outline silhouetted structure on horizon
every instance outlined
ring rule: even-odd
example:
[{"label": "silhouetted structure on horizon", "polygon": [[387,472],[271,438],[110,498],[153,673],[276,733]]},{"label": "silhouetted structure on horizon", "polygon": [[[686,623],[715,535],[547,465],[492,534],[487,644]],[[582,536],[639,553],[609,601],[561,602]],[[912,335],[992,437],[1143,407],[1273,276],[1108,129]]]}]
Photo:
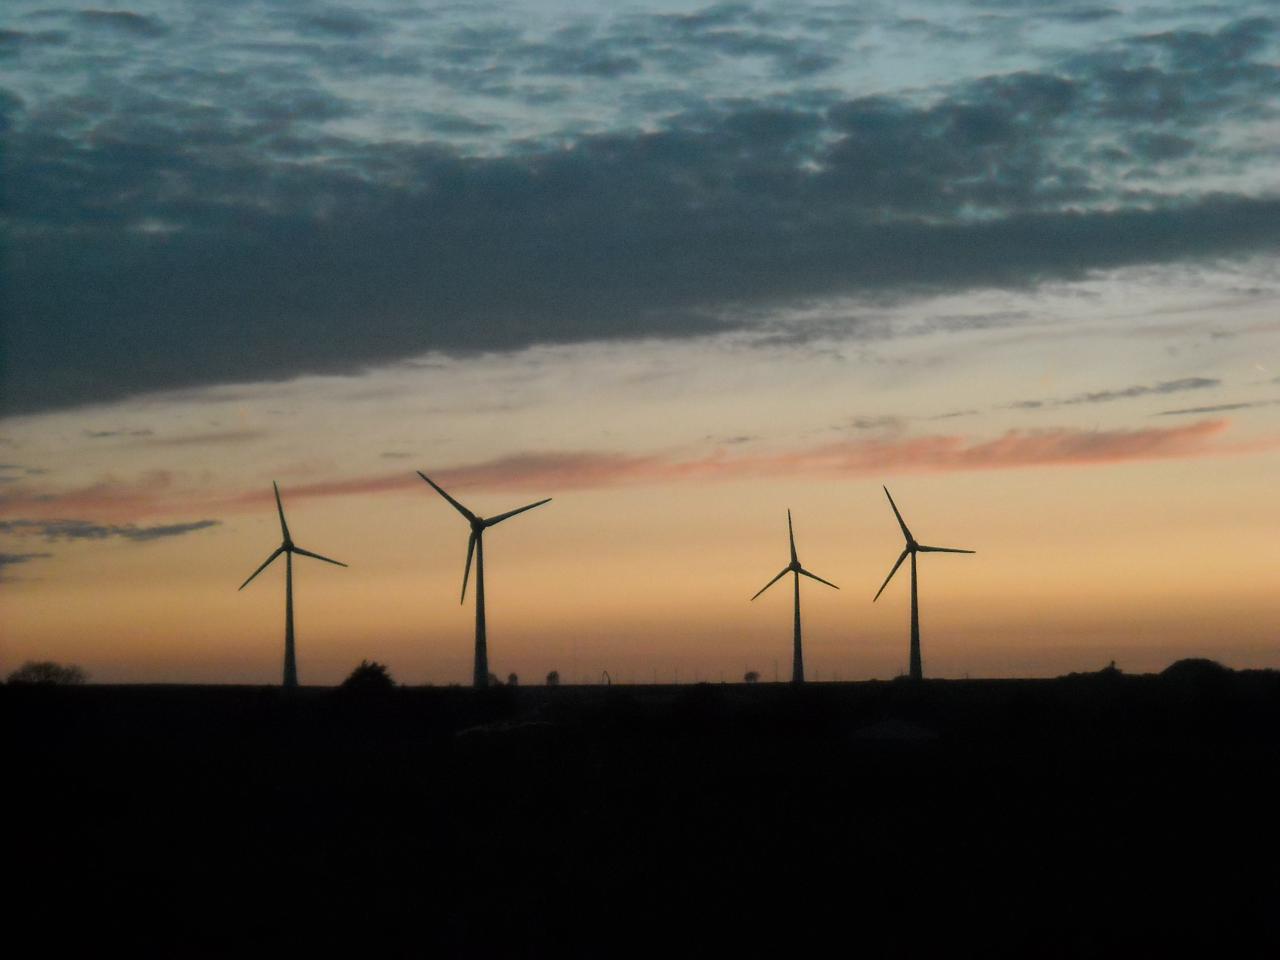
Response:
[{"label": "silhouetted structure on horizon", "polygon": [[477,516],[448,494],[421,471],[417,471],[419,476],[441,495],[469,522],[471,529],[460,602],[464,602],[473,554],[476,559],[476,606],[473,684],[475,688],[485,688],[489,685],[490,679],[487,656],[487,645],[484,602],[483,531],[513,516],[549,502],[551,497],[488,519]]},{"label": "silhouetted structure on horizon", "polygon": [[792,571],[794,578],[794,628],[793,651],[793,683],[804,683],[804,678],[801,632],[799,578],[802,574],[835,589],[839,589],[836,585],[827,581],[804,569],[798,559],[795,543],[790,510],[787,510],[790,553],[791,559],[788,565],[750,599],[753,601],[787,573]]},{"label": "silhouetted structure on horizon", "polygon": [[283,511],[278,485],[273,480],[273,486],[281,525],[282,543],[267,559],[238,589],[242,590],[282,553],[286,555],[286,600],[285,647],[282,685],[286,688],[294,688],[298,685],[295,650],[293,614],[292,571],[292,555],[296,553],[346,568],[346,564],[297,547],[292,541]]},{"label": "silhouetted structure on horizon", "polygon": [[911,534],[886,487],[885,491],[906,541],[906,546],[872,601],[876,601],[909,553],[911,560],[911,614],[910,659],[909,675],[912,680],[922,680],[922,663],[920,650],[916,558],[917,552],[943,552],[973,554],[972,550],[927,546],[919,544]]}]

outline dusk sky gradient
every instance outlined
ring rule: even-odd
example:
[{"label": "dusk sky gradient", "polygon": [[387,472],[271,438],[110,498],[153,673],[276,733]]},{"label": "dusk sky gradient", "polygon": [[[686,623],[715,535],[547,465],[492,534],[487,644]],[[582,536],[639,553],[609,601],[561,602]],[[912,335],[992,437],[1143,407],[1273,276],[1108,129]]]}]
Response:
[{"label": "dusk sky gradient", "polygon": [[1273,4],[934,2],[831,4],[361,4],[132,2],[73,8],[10,0],[0,19],[0,672],[36,658],[78,663],[98,681],[280,682],[283,570],[235,589],[280,540],[270,482],[277,479],[296,543],[351,565],[345,570],[300,558],[295,571],[300,682],[337,683],[363,658],[385,662],[401,682],[468,682],[473,608],[458,604],[467,526],[414,472],[422,470],[484,516],[550,496],[554,501],[485,537],[491,667],[501,676],[683,680],[790,675],[790,591],[746,601],[785,561],[788,507],[803,563],[842,588],[802,590],[809,679],[891,678],[906,669],[909,592],[902,574],[871,604],[902,544],[880,484],[886,483],[919,540],[978,552],[919,560],[925,676],[1044,676],[1105,666],[1154,671],[1183,656],[1209,656],[1235,667],[1280,667],[1280,497],[1280,21]]}]

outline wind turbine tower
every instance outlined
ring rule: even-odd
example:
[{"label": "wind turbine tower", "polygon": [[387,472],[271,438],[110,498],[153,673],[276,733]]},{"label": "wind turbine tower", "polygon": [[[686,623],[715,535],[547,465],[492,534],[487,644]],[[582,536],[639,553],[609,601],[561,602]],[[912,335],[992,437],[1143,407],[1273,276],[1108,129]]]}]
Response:
[{"label": "wind turbine tower", "polygon": [[795,543],[790,509],[787,513],[791,561],[788,565],[751,598],[752,602],[771,586],[789,572],[793,573],[794,585],[794,624],[793,647],[793,683],[804,683],[804,674],[802,647],[799,578],[803,575],[835,589],[839,589],[835,584],[831,583],[803,568],[798,559]]},{"label": "wind turbine tower", "polygon": [[418,475],[433,488],[459,512],[471,525],[460,603],[464,602],[467,584],[474,554],[476,561],[476,604],[473,685],[477,688],[487,688],[489,675],[485,615],[483,534],[484,530],[518,514],[550,502],[551,497],[487,519],[477,516],[452,497],[422,472],[418,470]]},{"label": "wind turbine tower", "polygon": [[879,597],[907,556],[911,556],[911,622],[910,645],[910,678],[917,681],[923,679],[920,647],[917,587],[917,568],[916,553],[921,552],[942,552],[968,554],[974,554],[973,550],[927,546],[919,544],[912,535],[885,486],[885,491],[906,541],[905,547],[874,598],[873,603]]},{"label": "wind turbine tower", "polygon": [[294,553],[344,567],[348,565],[295,546],[292,540],[283,510],[278,485],[273,480],[273,484],[282,534],[282,543],[238,589],[242,590],[282,553],[286,556],[286,595],[285,646],[282,687],[289,689],[296,688],[298,684],[296,662],[293,611],[293,592],[292,557]]}]

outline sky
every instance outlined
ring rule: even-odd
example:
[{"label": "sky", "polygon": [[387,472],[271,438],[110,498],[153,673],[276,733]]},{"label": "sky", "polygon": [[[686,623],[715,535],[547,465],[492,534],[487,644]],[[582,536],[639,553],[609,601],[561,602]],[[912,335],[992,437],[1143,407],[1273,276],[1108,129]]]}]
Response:
[{"label": "sky", "polygon": [[98,682],[279,683],[283,642],[283,565],[236,589],[281,540],[270,485],[278,480],[296,543],[349,564],[347,570],[299,557],[294,569],[300,682],[337,683],[363,658],[383,662],[401,683],[468,683],[474,611],[459,602],[467,524],[415,474],[422,470],[483,516],[552,498],[485,536],[490,669],[537,683],[553,668],[567,681],[788,679],[792,598],[785,582],[748,601],[789,559],[785,511],[792,510],[801,562],[841,589],[802,584],[808,679],[890,679],[907,669],[910,582],[904,571],[871,603],[903,544],[881,485],[887,485],[919,541],[977,552],[920,558],[924,674],[939,677],[1051,676],[1108,665],[1143,673],[1193,655],[1241,668],[1280,667],[1280,498],[1280,20],[1271,4],[987,2],[642,4],[218,3],[131,2],[80,7],[10,0],[0,15],[0,672],[34,659],[78,663]]}]

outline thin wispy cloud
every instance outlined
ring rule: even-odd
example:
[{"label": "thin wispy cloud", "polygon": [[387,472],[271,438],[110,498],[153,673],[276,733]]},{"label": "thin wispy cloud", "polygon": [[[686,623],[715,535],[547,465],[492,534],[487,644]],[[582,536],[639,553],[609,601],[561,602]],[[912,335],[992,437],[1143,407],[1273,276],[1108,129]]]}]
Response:
[{"label": "thin wispy cloud", "polygon": [[[1184,426],[1107,430],[1067,428],[1011,430],[992,440],[945,434],[912,437],[884,434],[769,453],[731,453],[732,444],[700,457],[684,458],[665,453],[635,454],[591,450],[518,453],[472,464],[434,467],[426,464],[428,475],[451,488],[477,490],[549,490],[599,489],[622,485],[732,480],[785,475],[879,476],[887,472],[936,472],[1009,469],[1054,466],[1099,466],[1129,461],[1226,456],[1276,446],[1277,439],[1238,444],[1221,441],[1229,422],[1218,418]],[[41,512],[71,513],[123,520],[195,510],[226,512],[261,508],[274,503],[270,488],[228,492],[188,489],[176,485],[170,475],[159,474],[132,481],[103,481],[79,489],[0,492],[0,517]],[[213,526],[217,521],[143,528],[83,521],[0,520],[0,533],[34,532],[52,539],[98,539],[114,535],[140,541]],[[281,484],[290,500],[400,493],[424,487],[416,472],[407,470],[326,481]]]},{"label": "thin wispy cloud", "polygon": [[1198,407],[1160,411],[1152,416],[1181,416],[1214,414],[1278,405],[1280,401],[1274,400],[1267,400],[1263,401],[1240,402]]},{"label": "thin wispy cloud", "polygon": [[0,490],[0,517],[67,515],[92,517],[96,520],[137,519],[158,514],[181,512],[183,491],[171,471],[153,470],[128,479],[112,476],[78,487],[68,488],[53,484],[27,481]]},{"label": "thin wispy cloud", "polygon": [[140,527],[133,524],[114,525],[94,523],[86,520],[69,519],[41,520],[20,519],[16,520],[0,520],[0,533],[20,537],[39,537],[49,542],[118,539],[140,543],[180,536],[220,525],[221,521],[211,519],[191,522]]},{"label": "thin wispy cloud", "polygon": [[138,438],[151,436],[154,432],[149,429],[111,429],[103,430],[85,429],[82,434],[89,439],[105,439],[123,437]]},{"label": "thin wispy cloud", "polygon": [[268,436],[268,431],[259,429],[236,429],[196,433],[185,435],[155,436],[145,440],[146,445],[152,447],[181,447],[209,445],[231,445],[249,442]]},{"label": "thin wispy cloud", "polygon": [[[722,450],[702,457],[681,458],[663,454],[631,455],[606,451],[576,451],[517,454],[479,463],[431,469],[428,476],[452,489],[485,491],[598,489],[624,485],[723,481],[785,475],[879,476],[889,472],[937,472],[1010,469],[1052,466],[1099,466],[1131,461],[1220,456],[1255,450],[1258,445],[1241,446],[1216,442],[1228,427],[1226,420],[1211,420],[1180,427],[1093,431],[1068,428],[1010,431],[993,440],[977,441],[949,434],[908,438],[868,438],[765,454],[731,454]],[[416,474],[400,472],[325,482],[291,484],[287,492],[292,500],[414,491],[424,486]],[[221,502],[228,508],[270,505],[271,493],[254,490]]]},{"label": "thin wispy cloud", "polygon": [[18,553],[0,552],[0,584],[17,582],[21,579],[8,574],[9,569],[20,565],[24,565],[33,561],[52,557],[52,554],[44,552],[34,552]]},{"label": "thin wispy cloud", "polygon": [[1152,385],[1136,385],[1120,389],[1086,392],[1064,398],[1018,401],[1005,405],[1011,409],[1038,409],[1089,404],[1105,403],[1154,395],[1163,395],[1220,386],[1222,381],[1216,378],[1191,377],[1162,382]]},{"label": "thin wispy cloud", "polygon": [[30,562],[34,560],[49,558],[53,555],[46,552],[12,553],[0,552],[0,579],[3,579],[3,569],[6,567]]}]

